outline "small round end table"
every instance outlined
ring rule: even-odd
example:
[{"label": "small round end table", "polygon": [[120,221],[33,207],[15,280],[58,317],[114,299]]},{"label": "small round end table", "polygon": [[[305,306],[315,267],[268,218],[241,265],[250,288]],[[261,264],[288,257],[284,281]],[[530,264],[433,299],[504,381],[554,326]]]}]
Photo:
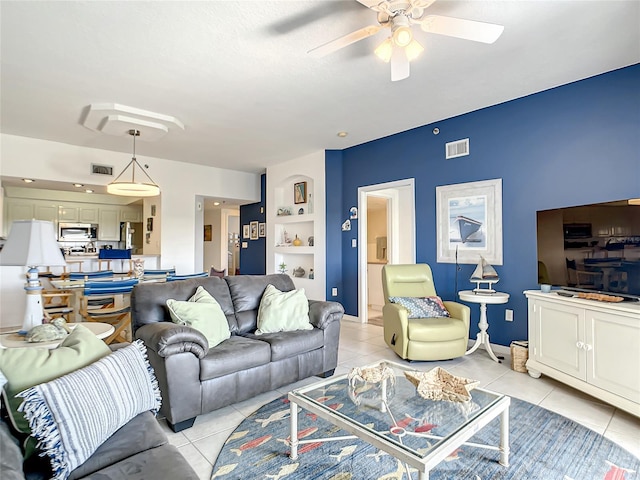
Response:
[{"label": "small round end table", "polygon": [[[52,349],[57,347],[65,338],[47,342],[26,342],[24,335],[13,333],[0,335],[0,348],[38,347]],[[100,339],[104,339],[111,335],[116,330],[113,326],[107,323],[93,322],[79,322],[87,328]],[[66,325],[71,329],[78,325],[78,323],[70,323]]]},{"label": "small round end table", "polygon": [[501,360],[493,353],[489,340],[489,335],[487,331],[489,326],[487,319],[487,304],[503,304],[508,302],[509,298],[509,294],[501,292],[489,293],[476,293],[470,290],[458,292],[460,299],[465,302],[476,303],[480,304],[480,320],[478,326],[480,330],[477,335],[476,342],[464,355],[468,355],[476,351],[480,345],[484,345],[485,349],[491,358],[501,364]]}]

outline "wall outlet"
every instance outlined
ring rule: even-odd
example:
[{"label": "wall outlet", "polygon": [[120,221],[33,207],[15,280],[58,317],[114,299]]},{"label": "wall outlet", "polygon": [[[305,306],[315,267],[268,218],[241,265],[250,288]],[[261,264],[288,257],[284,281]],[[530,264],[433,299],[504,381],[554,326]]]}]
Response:
[{"label": "wall outlet", "polygon": [[356,248],[357,246],[357,238],[356,240],[355,238],[351,240],[351,246],[352,248]]},{"label": "wall outlet", "polygon": [[338,295],[338,289],[334,287],[331,291],[331,295],[335,297]]},{"label": "wall outlet", "polygon": [[512,322],[513,320],[513,310],[509,309],[506,309],[505,312],[505,321]]}]

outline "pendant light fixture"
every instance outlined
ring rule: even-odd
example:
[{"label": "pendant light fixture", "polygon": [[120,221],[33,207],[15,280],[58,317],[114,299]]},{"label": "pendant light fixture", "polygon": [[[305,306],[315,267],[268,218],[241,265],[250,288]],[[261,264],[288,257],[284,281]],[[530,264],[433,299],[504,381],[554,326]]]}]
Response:
[{"label": "pendant light fixture", "polygon": [[[127,196],[148,197],[160,195],[160,189],[146,172],[144,168],[137,162],[135,154],[135,142],[136,136],[140,136],[140,130],[132,129],[128,132],[133,138],[133,155],[132,159],[122,172],[114,181],[107,185],[107,192],[116,195]],[[138,178],[136,181],[136,168],[145,176],[138,174]],[[127,172],[131,169],[130,173]],[[124,178],[120,180],[124,176]]]}]

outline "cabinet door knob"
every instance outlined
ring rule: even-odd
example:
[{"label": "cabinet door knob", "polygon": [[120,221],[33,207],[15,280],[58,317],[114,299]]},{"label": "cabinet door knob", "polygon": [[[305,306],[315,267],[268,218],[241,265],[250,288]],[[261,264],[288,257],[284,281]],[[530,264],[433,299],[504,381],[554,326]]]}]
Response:
[{"label": "cabinet door knob", "polygon": [[592,345],[588,344],[585,344],[584,347],[585,350],[590,351],[593,349]]},{"label": "cabinet door knob", "polygon": [[582,349],[584,348],[584,343],[580,341],[579,340],[576,344],[576,347]]}]

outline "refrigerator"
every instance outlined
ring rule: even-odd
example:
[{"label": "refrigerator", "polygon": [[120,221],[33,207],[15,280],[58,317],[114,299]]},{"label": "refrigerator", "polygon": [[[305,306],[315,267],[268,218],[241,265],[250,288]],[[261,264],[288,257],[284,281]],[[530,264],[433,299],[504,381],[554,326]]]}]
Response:
[{"label": "refrigerator", "polygon": [[143,246],[143,222],[122,222],[120,225],[120,248],[127,249],[131,249],[131,254],[142,254]]}]

